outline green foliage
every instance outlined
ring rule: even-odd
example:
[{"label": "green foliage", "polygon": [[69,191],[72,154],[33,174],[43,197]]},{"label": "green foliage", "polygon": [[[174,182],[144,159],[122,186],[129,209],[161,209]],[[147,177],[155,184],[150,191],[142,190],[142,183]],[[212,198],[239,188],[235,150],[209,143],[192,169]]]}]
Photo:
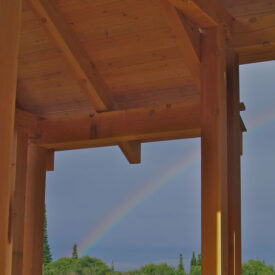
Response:
[{"label": "green foliage", "polygon": [[77,244],[75,244],[73,245],[72,258],[74,259],[78,259],[78,253],[77,248]]},{"label": "green foliage", "polygon": [[198,266],[191,266],[190,271],[190,275],[201,275],[201,266],[197,265]]},{"label": "green foliage", "polygon": [[52,262],[52,256],[50,250],[49,242],[48,241],[47,225],[46,208],[45,206],[44,219],[44,231],[43,248],[43,265],[46,265]]},{"label": "green foliage", "polygon": [[140,273],[136,273],[138,274],[147,275],[173,275],[175,274],[175,270],[174,268],[170,266],[165,263],[162,263],[158,265],[153,264],[149,264],[140,268]]},{"label": "green foliage", "polygon": [[180,253],[179,257],[179,261],[178,270],[180,271],[184,270],[183,259],[182,253]]},{"label": "green foliage", "polygon": [[197,260],[195,254],[195,253],[193,250],[192,257],[190,263],[190,268],[192,268],[192,267],[197,265]]},{"label": "green foliage", "polygon": [[92,258],[88,256],[83,256],[85,257],[77,258],[66,258],[66,257],[58,259],[56,262],[53,262],[47,265],[46,269],[44,271],[44,275],[109,275],[110,273],[109,267],[103,262],[101,260],[96,258]]},{"label": "green foliage", "polygon": [[248,263],[244,263],[242,266],[242,274],[245,275],[273,275],[275,274],[273,266],[266,266],[264,262],[257,260],[249,260]]},{"label": "green foliage", "polygon": [[[201,275],[201,256],[200,254],[196,257],[195,253],[192,254],[193,261],[191,260],[192,265],[190,265],[190,273],[185,272],[183,263],[182,254],[180,254],[179,260],[179,264],[177,268],[170,266],[166,263],[156,264],[150,264],[143,266],[137,270],[132,270],[123,272],[114,270],[114,266],[113,261],[110,268],[104,262],[99,259],[86,256],[79,258],[61,258],[54,262],[47,264],[44,268],[43,275],[188,275]],[[242,265],[242,275],[275,275],[274,268],[273,266],[266,266],[265,263],[257,260],[251,260]],[[77,252],[77,246],[76,249]]]},{"label": "green foliage", "polygon": [[201,254],[198,254],[197,262],[197,266],[201,266]]},{"label": "green foliage", "polygon": [[177,269],[175,273],[177,275],[186,275],[184,268],[183,260],[183,256],[181,252],[179,256],[179,264]]}]

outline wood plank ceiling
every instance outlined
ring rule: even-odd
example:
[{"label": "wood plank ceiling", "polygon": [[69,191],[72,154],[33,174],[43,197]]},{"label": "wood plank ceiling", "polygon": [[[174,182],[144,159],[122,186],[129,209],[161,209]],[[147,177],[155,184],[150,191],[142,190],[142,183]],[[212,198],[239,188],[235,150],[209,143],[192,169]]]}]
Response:
[{"label": "wood plank ceiling", "polygon": [[[196,79],[188,63],[187,57],[183,55],[178,43],[178,35],[173,30],[158,0],[59,0],[53,2],[71,30],[85,53],[92,68],[98,72],[119,109],[135,108],[187,102],[196,103],[200,102],[200,95]],[[89,98],[79,78],[58,46],[45,27],[45,19],[34,12],[34,8],[29,3],[37,1],[25,0],[23,6],[22,26],[19,63],[17,102],[17,107],[48,119],[68,118],[94,114],[97,108]],[[236,19],[233,26],[232,44],[240,54],[240,59],[242,63],[275,59],[275,0],[221,0],[221,2]]]}]

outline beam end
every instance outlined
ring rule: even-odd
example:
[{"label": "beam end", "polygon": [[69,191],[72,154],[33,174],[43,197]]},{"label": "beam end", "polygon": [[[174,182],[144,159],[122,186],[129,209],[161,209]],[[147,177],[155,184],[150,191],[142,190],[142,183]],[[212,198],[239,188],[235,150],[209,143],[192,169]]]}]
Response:
[{"label": "beam end", "polygon": [[121,150],[130,164],[140,164],[141,162],[141,143],[137,141],[127,141],[129,142],[120,143],[119,146]]}]

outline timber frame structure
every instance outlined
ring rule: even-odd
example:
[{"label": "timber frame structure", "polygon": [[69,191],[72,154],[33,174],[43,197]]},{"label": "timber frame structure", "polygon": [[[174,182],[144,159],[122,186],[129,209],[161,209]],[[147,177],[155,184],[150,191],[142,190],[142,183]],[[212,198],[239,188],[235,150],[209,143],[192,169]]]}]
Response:
[{"label": "timber frame structure", "polygon": [[239,102],[239,64],[275,60],[275,0],[0,0],[0,231],[0,275],[42,275],[43,227],[46,171],[54,170],[54,151],[117,145],[130,163],[140,163],[142,142],[201,137],[202,155],[202,275],[241,275],[241,214],[240,161],[243,124],[240,118],[240,112],[245,106]]}]

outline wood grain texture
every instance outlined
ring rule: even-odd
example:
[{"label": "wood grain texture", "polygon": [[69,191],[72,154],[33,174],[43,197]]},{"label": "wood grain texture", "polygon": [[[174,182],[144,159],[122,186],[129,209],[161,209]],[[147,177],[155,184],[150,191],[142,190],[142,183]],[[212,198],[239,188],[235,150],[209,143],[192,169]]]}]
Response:
[{"label": "wood grain texture", "polygon": [[45,197],[46,164],[47,154],[47,150],[31,144],[28,149],[27,178],[26,193],[25,216],[24,228],[23,271],[23,275],[33,275],[42,274],[42,261],[43,239],[44,219]]},{"label": "wood grain texture", "polygon": [[203,0],[168,0],[174,5],[183,12],[186,17],[187,17],[195,23],[200,27],[205,29],[213,27],[224,24],[228,25],[230,27],[232,23],[233,18],[229,13],[221,4],[219,0],[208,0],[207,2]]},{"label": "wood grain texture", "polygon": [[109,112],[98,114],[91,117],[88,116],[80,118],[63,120],[46,120],[38,122],[41,130],[41,135],[31,141],[49,149],[61,150],[114,145],[120,144],[122,142],[135,140],[142,142],[192,137],[196,137],[200,136],[200,104],[197,103],[193,104],[184,104],[166,105],[154,108],[143,108]]},{"label": "wood grain texture", "polygon": [[228,259],[229,255],[228,244],[228,178],[227,165],[228,161],[227,132],[227,113],[226,58],[225,35],[222,28],[214,28],[205,32],[202,39],[202,137],[201,143],[202,149],[202,198],[201,209],[202,217],[202,228],[201,232],[202,236],[202,275],[215,274],[215,275],[228,274]]},{"label": "wood grain texture", "polygon": [[79,84],[87,94],[88,97],[92,102],[96,109],[102,111],[108,109],[113,109],[115,104],[112,99],[107,86],[95,68],[88,55],[82,47],[77,38],[64,18],[55,5],[54,1],[50,0],[28,0],[30,4],[39,17],[41,21],[67,61],[78,80]]},{"label": "wood grain texture", "polygon": [[200,84],[201,80],[200,73],[201,70],[200,65],[200,33],[199,28],[194,24],[179,11],[167,0],[159,0],[160,6],[162,7],[163,13],[166,18],[168,24],[172,29],[177,39],[177,44],[184,58],[185,64],[186,64],[194,79],[197,86],[198,90],[200,90]]},{"label": "wood grain texture", "polygon": [[121,150],[124,154],[126,158],[130,164],[139,164],[141,161],[141,143],[138,141],[130,141],[128,142],[120,143],[119,146]]},{"label": "wood grain texture", "polygon": [[0,69],[0,212],[1,219],[0,226],[0,274],[6,275],[10,275],[11,271],[11,260],[12,256],[11,241],[11,215],[12,217],[11,208],[12,176],[12,161],[13,147],[15,102],[17,82],[17,67],[19,44],[20,27],[21,19],[21,1],[19,0],[12,1],[6,0],[0,0],[0,60],[1,64]]},{"label": "wood grain texture", "polygon": [[240,159],[241,145],[241,141],[240,137],[242,134],[239,103],[240,102],[239,87],[239,62],[237,54],[229,49],[227,52],[227,99],[228,103],[227,107],[228,111],[228,204],[229,226],[228,230],[229,234],[229,274],[241,275],[242,256],[241,249],[241,184],[241,163]]},{"label": "wood grain texture", "polygon": [[15,184],[13,192],[13,235],[12,258],[12,275],[23,275],[23,256],[24,234],[25,208],[26,185],[27,163],[28,141],[28,134],[17,129],[16,130],[16,167]]}]

